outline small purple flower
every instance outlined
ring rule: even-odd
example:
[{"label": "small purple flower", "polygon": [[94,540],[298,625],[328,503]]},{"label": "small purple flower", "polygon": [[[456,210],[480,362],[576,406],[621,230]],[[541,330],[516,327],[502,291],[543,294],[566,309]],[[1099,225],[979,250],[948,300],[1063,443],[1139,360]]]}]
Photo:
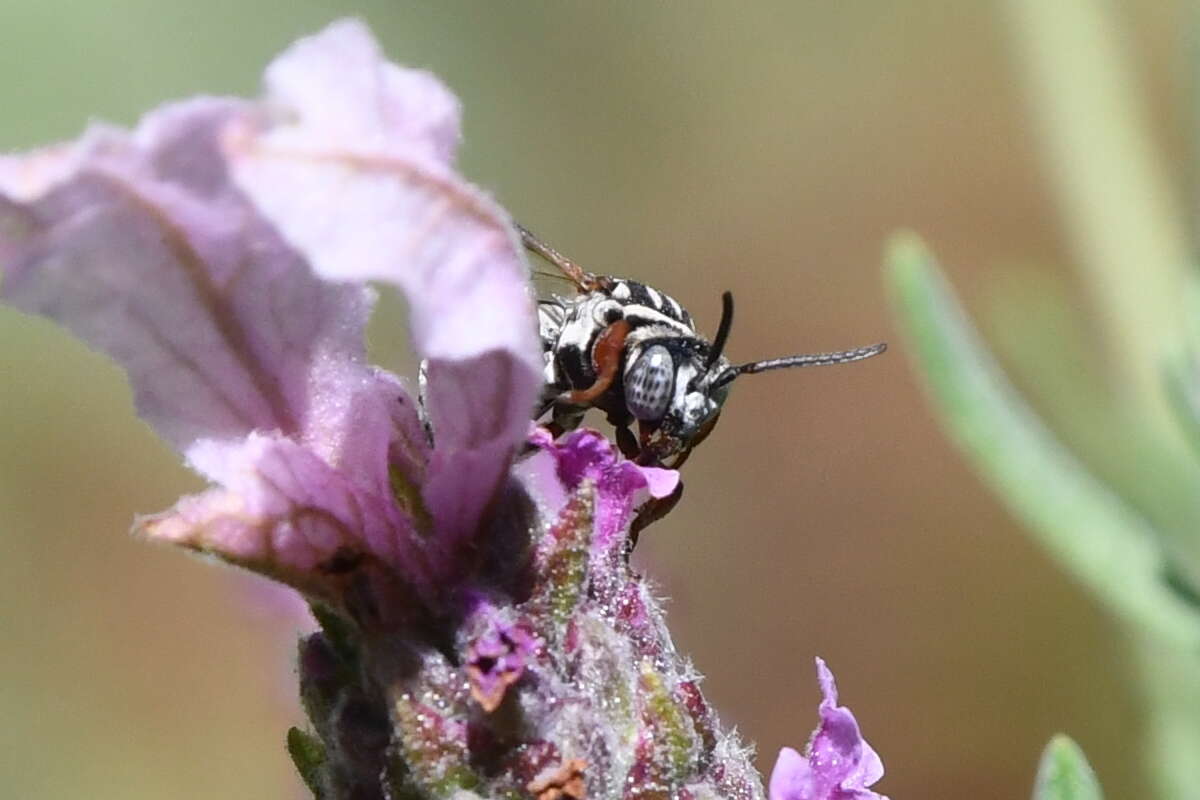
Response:
[{"label": "small purple flower", "polygon": [[484,630],[471,638],[467,648],[466,669],[472,696],[486,712],[491,713],[500,707],[508,689],[521,678],[529,661],[536,654],[537,642],[524,623],[504,620],[500,611],[485,605],[479,615]]},{"label": "small purple flower", "polygon": [[634,509],[648,499],[669,497],[679,483],[679,475],[675,470],[641,466],[620,457],[607,439],[594,431],[583,429],[571,433],[558,447],[544,430],[536,430],[529,440],[531,444],[554,455],[556,481],[570,490],[576,489],[586,480],[595,485],[598,521],[596,537],[592,544],[593,552],[599,555],[611,549],[618,534],[629,526]]},{"label": "small purple flower", "polygon": [[782,748],[772,772],[769,784],[769,800],[888,800],[868,788],[883,776],[883,765],[878,755],[862,737],[856,719],[848,708],[837,705],[838,695],[833,675],[822,659],[817,657],[816,662],[822,700],[819,706],[820,724],[813,734],[804,757],[792,748]]}]

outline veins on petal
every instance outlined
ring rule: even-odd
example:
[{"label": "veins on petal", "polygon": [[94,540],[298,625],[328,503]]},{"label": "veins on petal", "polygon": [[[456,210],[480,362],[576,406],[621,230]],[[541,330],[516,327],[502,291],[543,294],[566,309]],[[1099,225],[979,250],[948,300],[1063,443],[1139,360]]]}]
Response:
[{"label": "veins on petal", "polygon": [[183,272],[217,331],[271,411],[281,430],[287,433],[298,433],[299,426],[277,382],[265,368],[254,352],[245,331],[229,308],[229,295],[214,283],[184,231],[177,226],[162,210],[126,181],[110,173],[103,177],[128,197],[136,206],[157,223],[163,235],[163,241]]},{"label": "veins on petal", "polygon": [[228,392],[225,383],[208,374],[207,366],[183,349],[170,337],[163,333],[157,324],[139,308],[130,305],[125,311],[126,319],[141,325],[146,335],[176,362],[203,379],[203,384],[229,411],[238,421],[248,429],[254,429],[254,420]]},{"label": "veins on petal", "polygon": [[[376,176],[380,173],[391,173],[431,189],[453,207],[485,223],[508,236],[508,221],[497,215],[494,207],[483,200],[476,192],[467,190],[456,176],[436,174],[427,167],[408,160],[376,154],[369,155],[344,151],[317,151],[252,142],[245,131],[239,131],[226,139],[230,147],[237,155],[257,156],[294,162],[341,165],[358,172]],[[432,206],[432,212],[441,212],[440,206]],[[434,214],[435,221],[441,214]]]}]

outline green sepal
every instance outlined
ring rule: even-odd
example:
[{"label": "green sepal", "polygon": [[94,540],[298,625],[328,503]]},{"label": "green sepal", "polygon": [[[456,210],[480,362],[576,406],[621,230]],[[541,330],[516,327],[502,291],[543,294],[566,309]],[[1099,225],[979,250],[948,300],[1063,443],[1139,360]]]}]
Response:
[{"label": "green sepal", "polygon": [[359,661],[358,631],[353,623],[321,602],[309,602],[310,611],[337,655],[350,667],[356,666]]},{"label": "green sepal", "polygon": [[326,758],[324,745],[317,737],[293,726],[288,730],[286,741],[288,752],[300,776],[316,800],[324,800],[325,796],[321,777]]},{"label": "green sepal", "polygon": [[660,673],[656,671],[650,661],[646,660],[642,664],[639,682],[639,690],[644,726],[651,734],[651,739],[656,745],[655,771],[663,782],[672,785],[685,779],[694,765],[701,743],[691,719],[679,701],[671,694]]},{"label": "green sepal", "polygon": [[[549,618],[557,629],[565,624],[586,596],[589,575],[588,564],[595,512],[595,484],[586,479],[577,489],[545,536],[540,548],[538,575],[543,576],[526,605],[533,616]],[[555,630],[543,630],[538,633],[548,639],[553,639]],[[549,613],[539,613],[538,609],[544,609]]]}]

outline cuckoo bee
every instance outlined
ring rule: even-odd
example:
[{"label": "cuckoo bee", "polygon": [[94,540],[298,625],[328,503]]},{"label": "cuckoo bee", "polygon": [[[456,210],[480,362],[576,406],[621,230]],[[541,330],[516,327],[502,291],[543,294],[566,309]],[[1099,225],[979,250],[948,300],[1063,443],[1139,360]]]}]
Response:
[{"label": "cuckoo bee", "polygon": [[[884,343],[838,352],[788,356],[734,365],[723,352],[733,320],[733,297],[727,290],[722,297],[722,313],[715,337],[710,342],[698,332],[691,316],[674,298],[637,281],[590,273],[518,225],[523,245],[555,266],[575,286],[576,295],[538,301],[539,330],[544,356],[545,388],[538,417],[550,415],[550,427],[557,433],[576,428],[589,408],[601,409],[614,427],[621,452],[642,464],[678,468],[715,426],[732,383],[741,376],[777,369],[847,363],[875,356],[887,349]],[[636,421],[639,430],[636,437],[629,428]]]}]

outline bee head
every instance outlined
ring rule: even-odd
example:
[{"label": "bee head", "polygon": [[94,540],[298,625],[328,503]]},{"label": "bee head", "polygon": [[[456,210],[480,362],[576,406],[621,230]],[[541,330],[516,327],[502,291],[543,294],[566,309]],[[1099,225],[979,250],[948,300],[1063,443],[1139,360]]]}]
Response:
[{"label": "bee head", "polygon": [[719,376],[732,367],[722,353],[732,322],[732,297],[727,291],[723,297],[723,312],[718,332],[711,345],[698,338],[671,336],[648,340],[636,348],[627,362],[624,378],[626,407],[635,418],[660,430],[662,435],[686,443],[715,420],[728,394],[728,381],[722,383]]},{"label": "bee head", "polygon": [[733,320],[733,304],[731,292],[722,294],[722,314],[717,333],[710,345],[698,339],[675,336],[648,340],[636,347],[627,360],[624,377],[625,404],[631,414],[640,421],[656,429],[665,438],[674,440],[677,449],[684,449],[693,438],[705,435],[715,421],[727,397],[731,383],[742,375],[783,368],[849,363],[876,355],[887,349],[883,343],[857,349],[830,353],[804,354],[734,365],[723,354]]}]

